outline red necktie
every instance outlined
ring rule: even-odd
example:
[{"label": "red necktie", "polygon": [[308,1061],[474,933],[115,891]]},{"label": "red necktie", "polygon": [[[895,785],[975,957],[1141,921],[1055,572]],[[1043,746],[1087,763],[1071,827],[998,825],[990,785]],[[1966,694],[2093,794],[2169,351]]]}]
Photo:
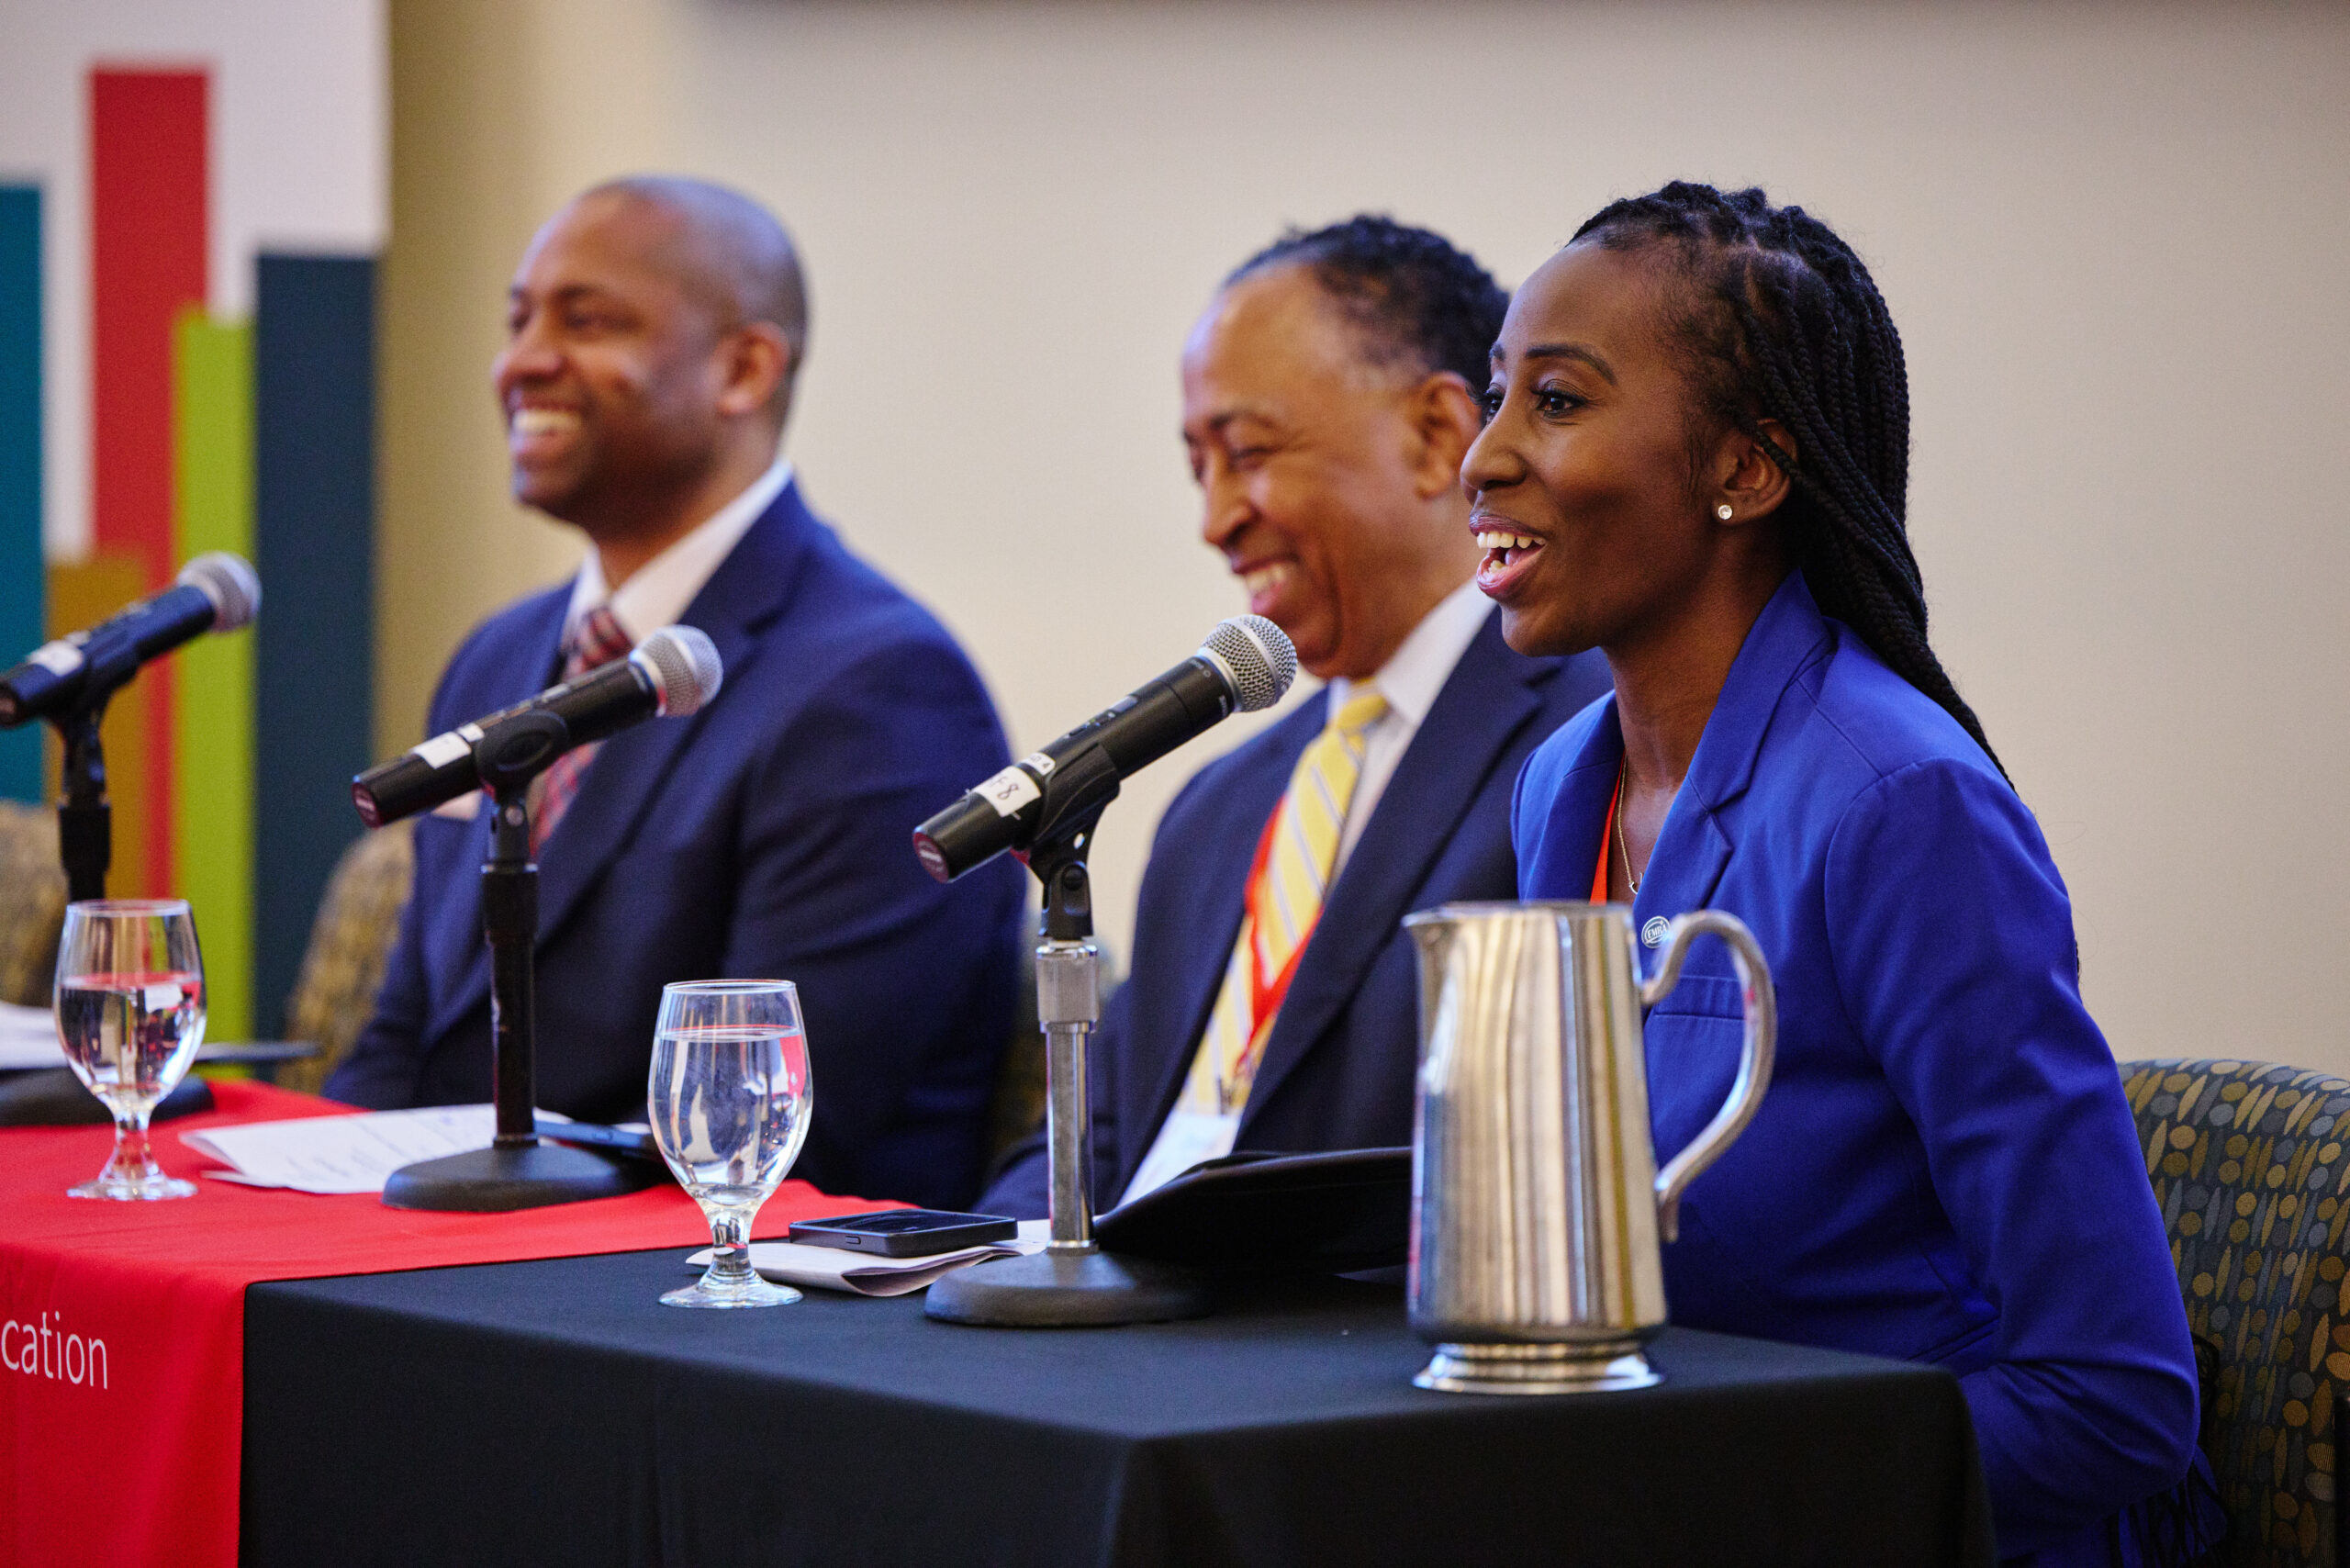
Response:
[{"label": "red necktie", "polygon": [[[573,748],[559,758],[537,780],[532,792],[532,849],[534,856],[550,837],[577,792],[581,778],[601,743],[592,743]],[[563,678],[565,682],[626,655],[634,644],[608,607],[599,606],[588,611],[565,636]]]}]

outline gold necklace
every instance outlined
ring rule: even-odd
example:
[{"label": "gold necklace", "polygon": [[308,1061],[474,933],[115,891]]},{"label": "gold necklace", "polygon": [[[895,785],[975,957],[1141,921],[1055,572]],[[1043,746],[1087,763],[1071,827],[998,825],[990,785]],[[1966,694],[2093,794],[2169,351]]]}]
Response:
[{"label": "gold necklace", "polygon": [[1619,762],[1619,776],[1617,790],[1617,807],[1615,816],[1616,840],[1620,853],[1628,891],[1635,901],[1639,895],[1639,882],[1633,870],[1629,857],[1628,838],[1624,828],[1628,782],[1627,759]]}]

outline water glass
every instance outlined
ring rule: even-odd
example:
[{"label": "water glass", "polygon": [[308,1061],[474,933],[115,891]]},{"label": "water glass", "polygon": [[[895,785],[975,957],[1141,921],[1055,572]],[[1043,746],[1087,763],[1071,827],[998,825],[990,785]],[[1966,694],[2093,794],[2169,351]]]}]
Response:
[{"label": "water glass", "polygon": [[657,1146],[681,1185],[700,1204],[711,1227],[714,1248],[708,1271],[695,1284],[662,1295],[664,1305],[722,1308],[776,1305],[800,1300],[800,1292],[762,1280],[749,1262],[749,1238],[754,1216],[787,1174],[806,1138],[813,1092],[796,990],[789,981],[711,980],[665,985],[649,1077],[649,1119]]},{"label": "water glass", "polygon": [[179,899],[73,902],[67,908],[56,969],[53,1013],[62,1045],[73,1071],[113,1114],[117,1136],[112,1158],[97,1178],[68,1190],[73,1197],[130,1201],[183,1198],[196,1193],[195,1183],[165,1175],[153,1159],[148,1126],[154,1108],[184,1078],[202,1041],[206,1019],[201,957],[189,905]]}]

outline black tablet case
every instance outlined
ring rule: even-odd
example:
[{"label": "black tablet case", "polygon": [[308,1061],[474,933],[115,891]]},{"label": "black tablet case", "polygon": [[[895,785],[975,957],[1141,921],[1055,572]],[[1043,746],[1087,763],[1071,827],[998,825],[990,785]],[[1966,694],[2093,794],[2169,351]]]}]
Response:
[{"label": "black tablet case", "polygon": [[1095,1224],[1096,1238],[1103,1250],[1204,1268],[1258,1272],[1351,1272],[1402,1265],[1407,1256],[1411,1182],[1411,1148],[1397,1147],[1288,1156],[1242,1152],[1203,1163],[1142,1197],[1102,1215]]}]

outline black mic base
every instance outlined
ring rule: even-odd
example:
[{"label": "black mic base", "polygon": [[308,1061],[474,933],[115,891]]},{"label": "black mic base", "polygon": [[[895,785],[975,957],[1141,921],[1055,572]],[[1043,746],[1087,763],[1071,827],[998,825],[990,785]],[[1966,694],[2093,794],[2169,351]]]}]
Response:
[{"label": "black mic base", "polygon": [[627,1194],[656,1184],[668,1177],[665,1167],[636,1158],[609,1158],[594,1151],[543,1142],[513,1147],[493,1147],[413,1163],[393,1171],[381,1196],[385,1206],[422,1211],[474,1213],[507,1212]]},{"label": "black mic base", "polygon": [[1205,1284],[1190,1271],[1144,1259],[1116,1256],[1091,1249],[1084,1251],[1044,1252],[989,1261],[950,1272],[929,1287],[924,1310],[930,1319],[968,1325],[1014,1327],[1104,1327],[1197,1317],[1207,1314],[1211,1305]]}]

